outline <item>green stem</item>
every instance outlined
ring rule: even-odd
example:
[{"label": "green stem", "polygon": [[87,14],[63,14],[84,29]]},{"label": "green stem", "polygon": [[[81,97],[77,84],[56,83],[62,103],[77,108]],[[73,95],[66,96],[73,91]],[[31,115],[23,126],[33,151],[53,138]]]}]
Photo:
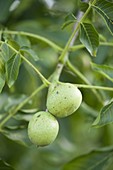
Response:
[{"label": "green stem", "polygon": [[[63,63],[66,55],[66,53],[68,53],[70,47],[71,41],[72,43],[73,38],[77,32],[80,26],[80,25],[84,20],[91,9],[91,5],[90,4],[88,8],[78,23],[75,29],[69,39],[64,49],[59,58],[59,60],[62,64]],[[92,4],[96,3],[95,2],[95,0],[94,1]]]},{"label": "green stem", "polygon": [[100,45],[103,46],[113,46],[113,43],[109,42],[100,42]]},{"label": "green stem", "polygon": [[18,110],[19,110],[30,100],[40,91],[46,87],[44,84],[42,85],[37,89],[28,97],[21,103],[19,104],[13,112],[10,113],[12,114],[8,114],[8,116],[4,118],[2,122],[0,124],[0,132],[2,128],[5,123],[12,117],[16,114]]},{"label": "green stem", "polygon": [[[81,44],[79,45],[77,45],[70,47],[70,51],[74,51],[85,48],[85,46]],[[113,46],[113,43],[111,42],[100,42],[100,44],[98,45],[103,46]]]},{"label": "green stem", "polygon": [[7,30],[3,31],[0,31],[0,33],[3,33],[15,35],[19,35],[31,37],[42,41],[46,43],[52,47],[56,50],[61,52],[63,49],[62,48],[51,41],[44,37],[36,34],[26,32],[20,31],[21,32],[17,31],[12,31]]},{"label": "green stem", "polygon": [[[47,86],[51,83],[40,73],[40,72],[34,65],[21,54],[20,53],[21,58],[31,67],[34,69],[41,79],[43,83]],[[18,51],[10,45],[8,44],[7,44],[9,48],[13,50],[14,52],[18,54],[20,52]],[[2,44],[5,42],[0,41],[1,44],[2,42]]]},{"label": "green stem", "polygon": [[80,88],[93,89],[103,90],[108,91],[113,91],[113,88],[111,87],[97,86],[89,85],[79,84],[75,84],[76,87]]},{"label": "green stem", "polygon": [[77,69],[73,66],[69,60],[66,62],[66,65],[70,70],[71,71],[74,73],[84,81],[85,83],[90,85],[90,83],[88,79]]},{"label": "green stem", "polygon": [[51,80],[51,82],[53,82],[56,81],[54,82],[58,81],[61,74],[62,70],[64,66],[62,63],[58,63],[56,68],[52,75]]},{"label": "green stem", "polygon": [[[65,63],[68,59],[69,52],[69,48],[71,47],[73,43],[72,43],[75,36],[79,28],[80,24],[81,23],[83,22],[89,12],[91,8],[91,5],[95,3],[97,1],[95,0],[94,0],[92,4],[89,4],[89,6],[85,13],[84,14],[81,18],[77,25],[76,26],[66,45],[59,58],[59,63],[61,64],[60,67],[60,71],[58,70],[58,66],[56,69],[53,75],[53,79],[56,80],[56,79],[58,80],[62,70]],[[83,80],[85,80],[83,81],[87,84],[90,84],[89,81],[85,78],[86,77],[82,75],[79,71],[75,70],[74,70],[79,77]],[[101,101],[100,97],[96,91],[97,90],[92,90],[100,101]],[[80,46],[79,48],[81,48]]]},{"label": "green stem", "polygon": [[62,70],[65,63],[68,59],[69,53],[69,51],[70,45],[71,47],[74,42],[76,38],[74,38],[79,28],[81,22],[83,22],[83,21],[89,12],[91,8],[90,4],[88,8],[82,17],[81,18],[79,22],[77,23],[79,24],[76,24],[75,28],[67,43],[66,44],[64,49],[59,57],[59,63],[61,63],[62,67],[61,65],[60,73],[57,73],[57,69],[56,69],[54,74],[52,75],[54,76],[58,78],[56,79],[58,79],[60,75]]},{"label": "green stem", "polygon": [[85,48],[86,47],[82,44],[78,44],[80,45],[75,45],[71,47],[70,46],[70,51],[77,51],[77,50]]},{"label": "green stem", "polygon": [[[69,60],[66,62],[66,66],[75,74],[88,85],[90,86],[91,84],[87,78],[77,69],[73,66]],[[91,89],[94,94],[100,102],[101,104],[102,102],[102,100],[100,96],[95,89]]]}]

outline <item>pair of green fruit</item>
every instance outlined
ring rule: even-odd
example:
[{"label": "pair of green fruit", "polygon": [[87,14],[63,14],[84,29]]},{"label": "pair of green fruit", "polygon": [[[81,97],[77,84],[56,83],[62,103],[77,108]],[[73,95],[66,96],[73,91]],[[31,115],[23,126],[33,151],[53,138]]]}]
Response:
[{"label": "pair of green fruit", "polygon": [[38,146],[44,146],[48,145],[54,141],[57,136],[59,129],[59,125],[57,119],[54,117],[58,117],[62,118],[70,115],[78,109],[82,101],[82,95],[79,89],[74,85],[69,83],[64,83],[58,82],[56,83],[51,83],[51,84],[48,91],[47,102],[47,108],[48,112],[44,111],[37,112],[31,119],[28,126],[28,135],[32,143],[33,143]]}]

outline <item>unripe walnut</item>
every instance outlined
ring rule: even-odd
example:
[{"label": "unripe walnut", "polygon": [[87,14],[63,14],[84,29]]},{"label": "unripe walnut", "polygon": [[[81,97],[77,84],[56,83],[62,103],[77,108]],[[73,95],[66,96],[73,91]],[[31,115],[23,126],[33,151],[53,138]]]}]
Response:
[{"label": "unripe walnut", "polygon": [[52,83],[49,88],[48,92],[47,101],[47,108],[50,113],[58,117],[65,117],[70,115],[78,109],[82,101],[82,95],[79,89],[74,85],[70,83],[61,83],[57,82],[59,83]]},{"label": "unripe walnut", "polygon": [[59,126],[58,122],[55,117],[48,112],[43,111],[39,111],[41,112],[38,112],[34,115],[33,116],[30,121],[28,125],[28,135],[32,143],[38,146],[44,146],[48,145],[54,141],[57,135],[59,130]]}]

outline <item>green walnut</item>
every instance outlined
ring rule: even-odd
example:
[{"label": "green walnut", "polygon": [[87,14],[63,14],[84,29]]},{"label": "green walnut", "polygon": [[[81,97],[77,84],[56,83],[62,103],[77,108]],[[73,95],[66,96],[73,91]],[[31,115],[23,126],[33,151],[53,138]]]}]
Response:
[{"label": "green walnut", "polygon": [[47,108],[50,113],[58,117],[65,117],[70,115],[78,109],[82,101],[82,95],[79,89],[74,85],[70,83],[61,83],[57,82],[59,83],[52,83],[49,88],[48,92],[47,101]]},{"label": "green walnut", "polygon": [[55,117],[48,112],[42,111],[38,112],[37,112],[31,119],[28,125],[28,134],[29,138],[33,144],[37,145],[38,146],[44,146],[48,145],[54,141],[57,136],[59,130],[59,126],[58,122]]}]

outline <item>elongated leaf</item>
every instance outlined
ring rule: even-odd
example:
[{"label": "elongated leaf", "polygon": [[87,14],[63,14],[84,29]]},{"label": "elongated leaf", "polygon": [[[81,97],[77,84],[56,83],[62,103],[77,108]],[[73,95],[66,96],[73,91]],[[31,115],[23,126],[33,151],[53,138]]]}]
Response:
[{"label": "elongated leaf", "polygon": [[21,1],[16,1],[18,0],[14,1],[11,5],[9,9],[9,11],[13,11],[19,6],[20,2]]},{"label": "elongated leaf", "polygon": [[21,109],[21,112],[27,114],[29,114],[37,112],[39,109],[40,108],[34,108],[30,109]]},{"label": "elongated leaf", "polygon": [[70,21],[66,21],[62,26],[62,30],[63,29],[69,25],[76,22],[74,21],[76,20],[68,20]]},{"label": "elongated leaf", "polygon": [[14,119],[19,120],[21,120],[29,122],[31,119],[33,115],[34,114],[23,114],[19,113],[15,115],[14,118]]},{"label": "elongated leaf", "polygon": [[97,0],[96,4],[95,2],[95,5],[92,6],[103,18],[105,21],[111,33],[113,34],[113,3],[111,2],[109,2],[105,0]]},{"label": "elongated leaf", "polygon": [[93,63],[91,63],[92,68],[97,71],[101,74],[108,79],[113,82],[113,67],[106,65],[100,65]]},{"label": "elongated leaf", "polygon": [[9,139],[15,142],[25,146],[30,146],[31,144],[31,143],[28,138],[27,131],[26,127],[22,126],[17,127],[19,126],[14,127],[12,126],[13,127],[9,126],[5,128],[4,135]]},{"label": "elongated leaf", "polygon": [[5,80],[1,77],[0,78],[0,94],[5,84]]},{"label": "elongated leaf", "polygon": [[96,127],[101,127],[111,123],[113,123],[113,101],[111,101],[111,102],[102,108],[98,116],[92,125]]},{"label": "elongated leaf", "polygon": [[68,163],[64,166],[63,170],[104,170],[105,166],[107,170],[107,168],[109,165],[109,161],[110,159],[113,155],[113,149],[111,150],[106,151],[108,150],[103,151],[105,150],[101,151],[102,150],[93,151],[85,155],[80,156],[74,159]]},{"label": "elongated leaf", "polygon": [[15,35],[14,39],[19,45],[21,47],[25,46],[30,48],[31,47],[31,43],[29,39],[25,36],[19,35],[20,34],[16,35]]},{"label": "elongated leaf", "polygon": [[1,92],[5,84],[5,76],[4,63],[2,58],[2,54],[0,52],[0,92]]},{"label": "elongated leaf", "polygon": [[8,61],[9,57],[10,59],[9,52],[9,48],[5,42],[1,45],[1,50],[2,56],[4,60],[4,61]]},{"label": "elongated leaf", "polygon": [[12,40],[8,40],[8,44],[10,45],[18,51],[19,51],[20,47],[18,43],[16,41]]},{"label": "elongated leaf", "polygon": [[13,166],[12,168],[11,166],[12,165],[10,165],[4,161],[0,159],[0,169],[3,170],[14,170]]},{"label": "elongated leaf", "polygon": [[2,22],[6,21],[8,17],[10,14],[9,10],[10,6],[13,2],[13,0],[7,0],[7,4],[6,1],[2,0],[0,0],[0,9],[1,7],[0,14],[0,22]]},{"label": "elongated leaf", "polygon": [[24,46],[20,49],[20,52],[22,52],[26,53],[32,57],[35,61],[39,61],[37,60],[39,59],[37,54],[34,52],[36,51],[34,51],[28,47]]},{"label": "elongated leaf", "polygon": [[21,59],[19,54],[14,54],[8,61],[6,64],[6,73],[7,83],[10,88],[15,82],[17,78],[19,71],[20,63]]},{"label": "elongated leaf", "polygon": [[0,29],[0,42],[2,39],[2,29]]},{"label": "elongated leaf", "polygon": [[81,109],[83,109],[84,114],[87,114],[85,115],[92,117],[90,118],[95,119],[97,117],[98,113],[95,109],[88,105],[84,102],[82,102]]},{"label": "elongated leaf", "polygon": [[[3,105],[4,110],[8,112],[9,111],[13,108],[17,106],[25,100],[26,96],[23,94],[14,94],[16,95],[12,95],[6,96],[6,98]],[[3,98],[3,96],[0,97]]]},{"label": "elongated leaf", "polygon": [[63,29],[69,25],[76,22],[77,18],[71,13],[69,13],[65,18],[65,22],[63,23],[62,28]]},{"label": "elongated leaf", "polygon": [[84,45],[88,51],[89,51],[92,56],[96,56],[97,51],[99,44],[99,36],[97,32],[93,26],[91,24],[87,23],[82,23],[81,25],[80,36],[80,40]]},{"label": "elongated leaf", "polygon": [[35,109],[22,109],[13,117],[17,120],[23,120],[28,122],[28,120],[29,122],[32,117],[34,113],[35,114],[39,109],[37,108],[33,108]]},{"label": "elongated leaf", "polygon": [[84,12],[86,11],[89,6],[89,4],[85,2],[80,2],[80,10]]}]

